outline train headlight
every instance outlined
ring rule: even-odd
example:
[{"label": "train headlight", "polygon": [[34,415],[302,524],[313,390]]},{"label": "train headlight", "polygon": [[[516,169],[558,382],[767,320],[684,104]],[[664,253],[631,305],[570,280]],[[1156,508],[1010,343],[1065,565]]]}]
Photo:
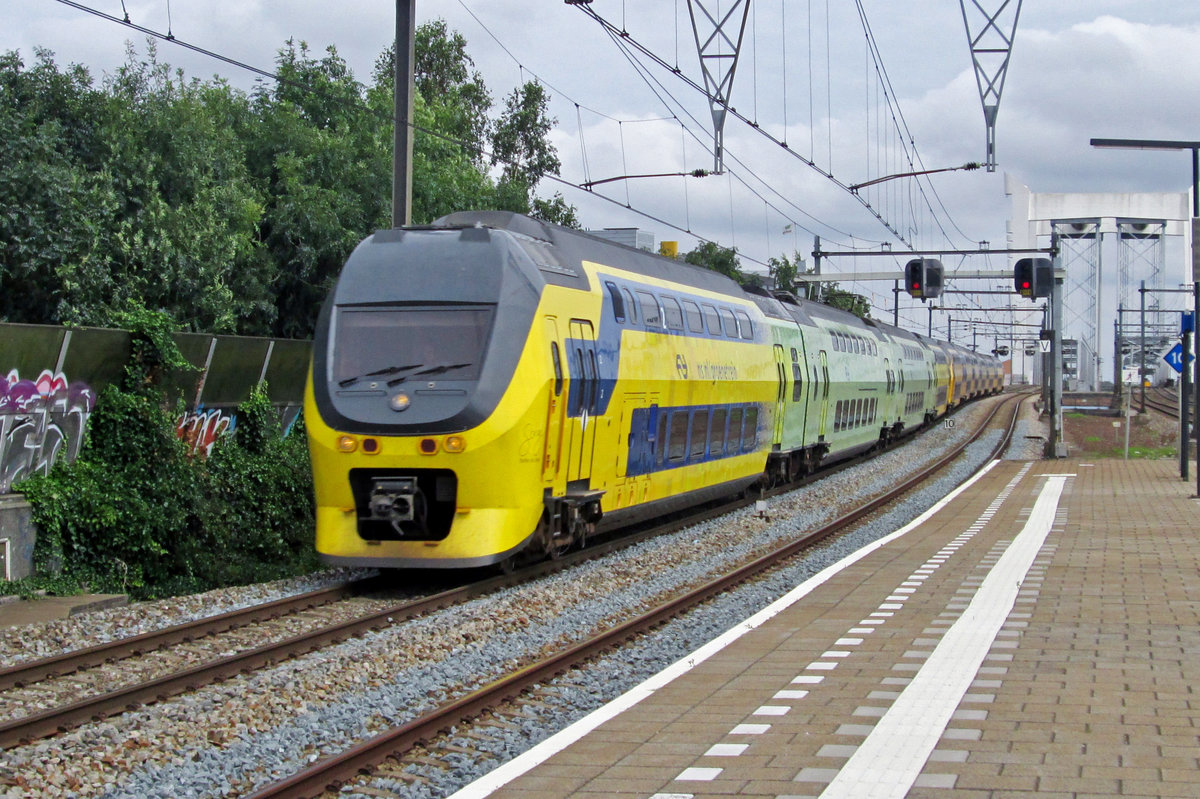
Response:
[{"label": "train headlight", "polygon": [[389,398],[389,405],[393,410],[398,412],[406,410],[410,406],[411,401],[408,395],[404,393],[399,393]]},{"label": "train headlight", "polygon": [[349,453],[356,451],[358,447],[358,441],[354,436],[348,435],[341,435],[337,441],[337,449],[342,452]]},{"label": "train headlight", "polygon": [[445,438],[442,445],[444,450],[449,453],[459,453],[464,451],[466,445],[465,440],[462,436],[456,435],[452,435]]}]

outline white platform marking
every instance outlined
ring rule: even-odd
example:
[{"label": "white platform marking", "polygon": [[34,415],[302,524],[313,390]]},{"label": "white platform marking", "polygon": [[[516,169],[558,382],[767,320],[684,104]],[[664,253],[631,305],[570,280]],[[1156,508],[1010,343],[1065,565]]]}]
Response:
[{"label": "white platform marking", "polygon": [[[765,623],[790,607],[848,567],[919,527],[990,472],[1001,462],[993,460],[923,513],[898,530],[869,544],[816,574],[770,605],[670,666],[510,761],[459,790],[449,799],[474,799],[485,797],[531,770],[609,720],[614,718],[724,649],[742,636]],[[873,616],[892,615],[876,612]]]},{"label": "white platform marking", "polygon": [[903,799],[914,783],[980,668],[996,636],[1016,602],[1018,589],[1052,527],[1067,475],[1053,475],[1048,478],[1021,533],[1013,541],[990,572],[962,617],[949,629],[926,662],[861,745],[821,795],[822,799]]}]

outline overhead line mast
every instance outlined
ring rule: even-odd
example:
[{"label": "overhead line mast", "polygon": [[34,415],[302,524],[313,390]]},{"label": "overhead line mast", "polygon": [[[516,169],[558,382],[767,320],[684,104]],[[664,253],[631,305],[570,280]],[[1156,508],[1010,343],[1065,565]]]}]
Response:
[{"label": "overhead line mast", "polygon": [[[736,0],[720,19],[713,15],[701,0],[688,0],[688,8],[713,121],[714,133],[714,173],[723,174],[723,130],[729,105],[729,99],[750,7],[750,0]],[[740,20],[737,24],[736,40],[729,34],[732,30],[735,14],[740,10]],[[706,20],[709,25],[702,34],[701,27]],[[698,8],[703,18],[698,20],[696,12]]]},{"label": "overhead line mast", "polygon": [[[995,145],[995,131],[998,109],[1011,55],[1011,51],[1021,8],[1022,0],[1002,0],[994,12],[985,10],[979,0],[970,0],[970,4],[983,16],[982,24],[973,32],[967,9],[967,0],[959,0],[971,52],[975,74],[985,119],[987,141],[986,166],[988,173],[996,170]],[[1001,17],[1011,10],[1012,17],[1011,25],[1006,24],[1001,28]]]}]

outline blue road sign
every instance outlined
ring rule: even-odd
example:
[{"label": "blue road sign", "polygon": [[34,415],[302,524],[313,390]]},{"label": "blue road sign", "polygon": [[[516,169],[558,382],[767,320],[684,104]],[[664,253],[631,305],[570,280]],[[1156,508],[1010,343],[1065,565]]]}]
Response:
[{"label": "blue road sign", "polygon": [[[1161,357],[1178,373],[1182,373],[1182,363],[1183,359],[1182,352],[1182,343],[1176,343],[1174,347],[1167,352]],[[1197,357],[1193,354],[1189,353],[1189,363],[1194,363]]]}]

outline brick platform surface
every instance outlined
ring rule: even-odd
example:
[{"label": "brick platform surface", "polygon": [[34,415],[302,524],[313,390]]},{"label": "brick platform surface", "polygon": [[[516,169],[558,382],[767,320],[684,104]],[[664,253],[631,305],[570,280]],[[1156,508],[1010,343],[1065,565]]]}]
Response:
[{"label": "brick platform surface", "polygon": [[[925,522],[842,570],[784,610],[621,714],[490,794],[507,797],[713,797],[910,797],[914,799],[1027,797],[1200,797],[1200,622],[1200,506],[1172,460],[1002,462]],[[489,795],[475,786],[461,796]]]}]

